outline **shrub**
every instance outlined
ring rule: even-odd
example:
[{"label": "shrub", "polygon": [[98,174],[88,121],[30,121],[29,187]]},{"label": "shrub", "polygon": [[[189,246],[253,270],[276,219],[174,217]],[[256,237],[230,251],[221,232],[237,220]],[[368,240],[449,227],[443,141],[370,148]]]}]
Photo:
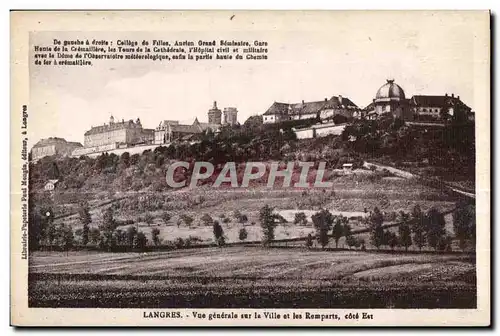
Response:
[{"label": "shrub", "polygon": [[333,217],[331,213],[327,210],[323,209],[312,216],[312,219],[316,232],[317,239],[323,249],[327,245],[329,240],[328,233],[332,227],[333,221]]},{"label": "shrub", "polygon": [[247,230],[245,228],[241,228],[239,231],[239,240],[242,241],[246,240],[248,236]]},{"label": "shrub", "polygon": [[152,240],[154,245],[159,245],[160,241],[159,237],[160,231],[158,228],[153,228],[151,231]]},{"label": "shrub", "polygon": [[294,224],[299,225],[306,225],[307,223],[307,218],[304,212],[297,212],[299,213],[295,213],[294,222]]},{"label": "shrub", "polygon": [[184,247],[184,240],[181,238],[179,237],[174,240],[174,246],[179,249]]}]

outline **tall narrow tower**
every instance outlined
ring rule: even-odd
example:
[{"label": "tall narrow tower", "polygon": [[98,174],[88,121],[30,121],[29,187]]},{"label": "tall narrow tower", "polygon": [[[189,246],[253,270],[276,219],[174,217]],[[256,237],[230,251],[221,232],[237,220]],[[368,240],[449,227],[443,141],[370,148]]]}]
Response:
[{"label": "tall narrow tower", "polygon": [[232,126],[236,124],[237,122],[237,114],[238,112],[236,108],[232,107],[226,107],[223,112],[224,114],[224,124],[227,124]]},{"label": "tall narrow tower", "polygon": [[215,100],[213,106],[208,112],[208,122],[214,124],[222,124],[222,114],[221,110],[217,108],[217,103]]}]

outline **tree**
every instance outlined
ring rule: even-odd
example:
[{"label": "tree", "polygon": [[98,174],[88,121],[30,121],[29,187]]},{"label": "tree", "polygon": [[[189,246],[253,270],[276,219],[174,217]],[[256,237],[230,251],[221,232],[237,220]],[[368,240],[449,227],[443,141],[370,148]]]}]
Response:
[{"label": "tree", "polygon": [[310,232],[307,236],[306,240],[306,244],[305,242],[307,248],[311,248],[313,245],[313,237],[311,233]]},{"label": "tree", "polygon": [[75,238],[77,238],[81,240],[81,238],[83,234],[83,229],[81,228],[79,228],[75,230],[74,233]]},{"label": "tree", "polygon": [[57,229],[53,221],[48,220],[45,232],[47,243],[50,245],[54,244],[55,241],[57,237]]},{"label": "tree", "polygon": [[102,231],[101,234],[98,245],[100,249],[106,250],[108,251],[112,251],[116,245],[116,239],[115,241],[116,236],[115,236],[113,231]]},{"label": "tree", "polygon": [[440,237],[440,238],[437,245],[437,249],[440,251],[446,251],[448,252],[452,250],[451,246],[452,242],[452,237],[448,235],[447,235]]},{"label": "tree", "polygon": [[183,214],[182,216],[181,214],[181,218],[184,223],[189,227],[190,227],[194,220],[192,217],[186,214]]},{"label": "tree", "polygon": [[443,214],[439,212],[436,208],[431,208],[428,212],[426,216],[426,224],[427,240],[430,246],[436,250],[438,246],[440,240],[445,233],[445,220]]},{"label": "tree", "polygon": [[349,247],[350,248],[354,246],[355,247],[359,247],[360,244],[358,240],[351,234],[346,236],[346,243]]},{"label": "tree", "polygon": [[234,210],[233,212],[233,216],[238,222],[241,215],[241,212],[238,210]]},{"label": "tree", "polygon": [[205,226],[208,226],[213,225],[213,221],[212,217],[208,214],[205,214],[200,218],[202,222],[203,222]]},{"label": "tree", "polygon": [[154,218],[152,214],[148,212],[145,215],[144,220],[148,225],[149,226],[154,223]]},{"label": "tree", "polygon": [[74,244],[74,235],[72,230],[70,226],[65,226],[63,222],[59,227],[57,235],[58,235],[58,241],[59,245],[63,250],[68,251]]},{"label": "tree", "polygon": [[297,212],[299,213],[295,213],[294,222],[294,224],[299,225],[306,225],[307,223],[307,217],[305,213],[303,212]]},{"label": "tree", "polygon": [[162,219],[166,226],[168,223],[171,219],[171,215],[167,212],[163,212],[162,217]]},{"label": "tree", "polygon": [[116,244],[113,233],[116,227],[116,222],[113,217],[113,211],[111,207],[103,211],[103,221],[99,227],[101,235],[99,243],[100,248],[110,251],[113,249]]},{"label": "tree", "polygon": [[99,228],[101,232],[105,232],[109,231],[110,232],[114,231],[115,227],[116,227],[116,223],[113,217],[113,211],[111,207],[103,211],[103,219],[102,223]]},{"label": "tree", "polygon": [[420,226],[424,232],[425,230],[425,216],[421,209],[419,205],[415,205],[412,211],[411,217],[412,225],[412,229],[413,231],[416,227]]},{"label": "tree", "polygon": [[422,226],[418,226],[413,228],[414,236],[413,235],[413,240],[415,244],[419,249],[421,251],[426,242],[425,236],[425,232],[423,227]]},{"label": "tree", "polygon": [[375,207],[373,211],[373,212],[370,213],[369,220],[370,225],[372,228],[376,228],[377,226],[381,226],[383,223],[384,219],[383,215],[380,211],[378,207]]},{"label": "tree", "polygon": [[90,233],[89,225],[85,223],[82,229],[82,243],[85,247],[88,244],[89,240],[89,231]]},{"label": "tree", "polygon": [[116,243],[116,245],[123,245],[126,241],[126,237],[124,233],[121,229],[118,229],[113,232],[113,239]]},{"label": "tree", "polygon": [[127,229],[126,233],[127,241],[127,245],[131,247],[132,245],[133,247],[134,239],[135,235],[136,237],[137,232],[137,228],[134,226],[129,226]]},{"label": "tree", "polygon": [[399,240],[401,244],[405,249],[405,251],[408,251],[408,247],[412,245],[411,230],[409,222],[409,214],[405,213],[402,210],[400,214],[402,221],[398,228],[399,232]]},{"label": "tree", "polygon": [[[342,225],[342,230],[343,234],[346,238],[346,244],[350,247],[355,246],[357,242],[357,240],[352,234],[352,229],[350,225],[348,223],[349,219],[346,217],[341,215],[338,219],[338,221],[340,221]],[[351,245],[348,244],[351,243]]]},{"label": "tree", "polygon": [[343,225],[342,225],[340,220],[336,219],[333,227],[333,231],[332,234],[335,241],[336,247],[337,249],[338,247],[338,243],[340,239],[344,234],[344,230]]},{"label": "tree", "polygon": [[460,248],[464,251],[469,243],[475,248],[476,227],[475,212],[475,206],[472,204],[468,204],[461,201],[457,206],[456,210],[453,213],[453,225],[455,236],[458,239]]},{"label": "tree", "polygon": [[184,247],[185,243],[184,245],[184,240],[180,237],[179,237],[175,239],[174,242],[173,241],[175,247],[179,249]]},{"label": "tree", "polygon": [[133,243],[133,248],[136,249],[144,249],[147,243],[147,239],[145,235],[142,231],[140,231],[134,236]]},{"label": "tree", "polygon": [[28,247],[30,252],[33,251],[38,250],[40,245],[42,243],[44,232],[46,228],[46,222],[42,215],[31,206],[30,207],[30,203],[34,202],[29,202],[29,207],[30,208],[28,222],[28,233],[29,231],[28,240]]},{"label": "tree", "polygon": [[[38,233],[39,237],[38,242],[45,241],[49,245],[53,245],[57,235],[57,231],[56,227],[54,223],[54,217],[53,212],[51,208],[48,208],[40,210],[40,214],[33,210],[34,215],[32,219],[31,227],[35,227]],[[36,235],[35,231],[30,231],[30,238],[32,232],[34,233],[33,237],[34,239]]]},{"label": "tree", "polygon": [[99,240],[101,234],[99,229],[97,228],[91,228],[89,231],[89,240],[92,244],[96,244],[100,241]]},{"label": "tree", "polygon": [[128,152],[124,152],[120,157],[120,163],[126,168],[128,168],[130,165],[130,153]]},{"label": "tree", "polygon": [[243,224],[247,222],[248,220],[248,218],[246,214],[241,214],[239,217],[238,222],[239,220],[239,223]]},{"label": "tree", "polygon": [[85,205],[79,208],[79,214],[80,222],[81,222],[83,226],[82,235],[82,243],[85,247],[89,241],[89,225],[91,222],[91,216],[87,205]]},{"label": "tree", "polygon": [[152,240],[154,245],[158,246],[160,242],[159,238],[160,230],[157,228],[153,228],[151,231]]},{"label": "tree", "polygon": [[239,230],[239,240],[242,241],[246,240],[248,236],[247,230],[244,227]]},{"label": "tree", "polygon": [[380,246],[384,245],[385,241],[385,233],[383,228],[382,225],[376,225],[372,230],[371,235],[371,239],[372,243],[377,249],[377,251],[380,247]]},{"label": "tree", "polygon": [[218,246],[222,246],[225,244],[224,233],[223,229],[219,222],[217,221],[213,221],[213,232],[215,240]]},{"label": "tree", "polygon": [[263,122],[263,117],[260,115],[253,115],[255,116],[251,116],[243,123],[244,128],[249,129],[257,129],[262,126]]},{"label": "tree", "polygon": [[[316,231],[317,240],[323,248],[328,245],[328,239],[329,241],[328,232],[331,230],[334,219],[332,215],[328,210],[322,209],[311,217]],[[342,227],[339,221],[340,229],[342,231]]]},{"label": "tree", "polygon": [[387,243],[390,247],[393,252],[395,248],[397,245],[398,247],[399,242],[398,238],[396,234],[397,233],[392,232],[388,231],[390,232],[387,232]]},{"label": "tree", "polygon": [[358,241],[362,251],[365,251],[366,249],[366,243],[364,239],[365,238],[361,238],[359,239],[358,240]]},{"label": "tree", "polygon": [[261,208],[259,212],[259,218],[263,233],[263,243],[266,247],[273,241],[275,237],[274,235],[274,231],[277,225],[276,220],[276,214],[273,213],[273,209],[267,204]]}]

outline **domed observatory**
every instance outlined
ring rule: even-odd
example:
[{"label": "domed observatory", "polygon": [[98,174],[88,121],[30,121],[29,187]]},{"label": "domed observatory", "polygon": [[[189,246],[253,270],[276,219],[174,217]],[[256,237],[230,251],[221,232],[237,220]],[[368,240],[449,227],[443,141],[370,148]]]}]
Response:
[{"label": "domed observatory", "polygon": [[395,83],[393,79],[387,79],[387,83],[378,89],[375,99],[373,101],[374,107],[377,117],[387,113],[391,113],[395,118],[399,118],[403,120],[412,120],[412,114],[409,107],[409,100],[406,99],[404,91],[399,85]]}]

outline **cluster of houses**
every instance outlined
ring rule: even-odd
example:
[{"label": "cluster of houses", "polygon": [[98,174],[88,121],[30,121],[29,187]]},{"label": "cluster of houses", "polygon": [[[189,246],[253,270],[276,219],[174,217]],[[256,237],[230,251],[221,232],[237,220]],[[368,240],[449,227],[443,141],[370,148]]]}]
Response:
[{"label": "cluster of houses", "polygon": [[164,120],[154,129],[144,128],[139,118],[135,120],[117,120],[111,115],[109,122],[98,126],[92,126],[84,135],[84,144],[76,142],[69,142],[61,138],[52,138],[42,139],[34,145],[31,151],[31,160],[36,161],[43,157],[55,155],[79,157],[83,155],[93,156],[105,152],[122,152],[131,148],[148,146],[153,147],[167,144],[173,141],[190,141],[197,135],[208,130],[217,133],[223,125],[236,125],[238,110],[233,107],[227,107],[221,110],[217,107],[217,101],[213,105],[208,112],[208,123],[201,122],[196,118],[192,124],[183,124],[175,120]]},{"label": "cluster of houses", "polygon": [[364,108],[360,108],[350,99],[340,95],[318,101],[295,103],[288,103],[274,102],[263,115],[263,123],[277,123],[286,121],[316,118],[324,123],[332,121],[335,116],[341,116],[351,119],[363,118],[370,119],[376,119],[387,113],[406,121],[440,121],[448,117],[456,117],[466,120],[474,120],[474,113],[464,102],[460,100],[460,96],[450,95],[415,95],[407,100],[404,90],[392,79],[388,79],[386,83],[377,90],[375,97],[369,105]]}]

